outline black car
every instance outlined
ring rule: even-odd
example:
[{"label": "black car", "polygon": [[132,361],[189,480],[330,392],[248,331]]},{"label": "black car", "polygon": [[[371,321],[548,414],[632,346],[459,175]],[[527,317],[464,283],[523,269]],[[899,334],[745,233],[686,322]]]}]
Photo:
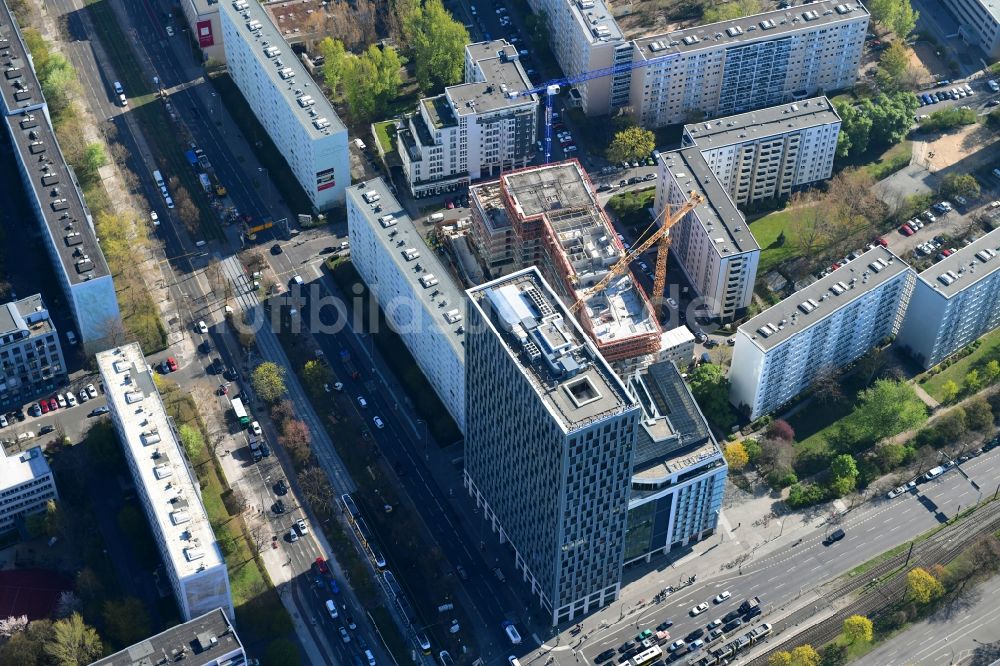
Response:
[{"label": "black car", "polygon": [[286,483],[283,479],[278,481],[275,485],[274,489],[276,494],[280,496],[287,494],[288,488]]},{"label": "black car", "polygon": [[729,622],[735,619],[740,617],[741,614],[739,610],[733,610],[726,614],[723,618],[724,622]]},{"label": "black car", "polygon": [[282,254],[283,251],[281,246],[279,243],[275,243],[271,248],[270,251],[272,255],[278,255]]},{"label": "black car", "polygon": [[214,374],[222,374],[224,366],[221,358],[215,358],[212,362],[210,367],[210,371]]},{"label": "black car", "polygon": [[824,545],[828,546],[844,538],[846,532],[842,529],[838,529],[833,532],[829,534],[823,542]]},{"label": "black car", "polygon": [[46,425],[41,427],[39,431],[39,435],[49,434],[55,430],[55,426],[51,425]]},{"label": "black car", "polygon": [[624,653],[630,650],[635,647],[635,643],[631,641],[627,641],[618,648],[618,653]]},{"label": "black car", "polygon": [[723,627],[723,632],[728,634],[742,625],[744,623],[738,618],[726,623]]},{"label": "black car", "polygon": [[[463,566],[457,564],[456,570],[461,580],[466,581],[469,579],[468,573]],[[614,650],[606,650],[612,657],[614,654]]]},{"label": "black car", "polygon": [[607,649],[596,656],[595,662],[600,663],[608,660],[612,658],[617,652],[613,649]]},{"label": "black car", "polygon": [[211,343],[209,341],[205,340],[199,344],[198,348],[199,352],[203,354],[207,354],[211,353],[212,349]]},{"label": "black car", "polygon": [[694,630],[685,637],[685,641],[689,643],[697,639],[702,637],[705,633],[705,629],[699,628]]},{"label": "black car", "polygon": [[672,620],[667,619],[661,623],[656,627],[657,631],[665,631],[673,625]]},{"label": "black car", "polygon": [[742,617],[744,622],[746,622],[755,617],[761,614],[761,610],[759,606],[757,606],[746,611]]},{"label": "black car", "polygon": [[227,367],[222,373],[224,378],[229,381],[234,381],[238,379],[239,375],[235,368]]},{"label": "black car", "polygon": [[283,514],[285,511],[285,506],[282,500],[278,499],[273,505],[272,509],[275,514]]},{"label": "black car", "polygon": [[271,451],[266,441],[261,441],[261,452],[264,457],[268,457],[271,455]]}]

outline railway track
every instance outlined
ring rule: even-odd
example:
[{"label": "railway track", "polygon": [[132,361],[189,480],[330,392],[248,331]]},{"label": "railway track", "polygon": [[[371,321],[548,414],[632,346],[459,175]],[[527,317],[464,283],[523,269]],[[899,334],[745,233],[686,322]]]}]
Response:
[{"label": "railway track", "polygon": [[[990,502],[964,521],[948,527],[915,546],[909,564],[904,551],[821,596],[823,606],[831,604],[861,589],[860,595],[825,620],[804,630],[788,640],[774,644],[769,650],[746,662],[746,666],[766,666],[771,654],[806,644],[817,646],[830,642],[838,636],[842,629],[843,620],[852,615],[859,614],[872,618],[901,601],[906,592],[905,572],[917,567],[927,568],[935,564],[945,565],[951,562],[973,541],[980,536],[1000,530],[1000,502]],[[774,635],[779,635],[788,628],[808,620],[820,608],[818,603],[815,607],[799,609],[784,619],[774,622]],[[883,576],[890,576],[880,583],[872,584],[872,580],[880,581]]]}]

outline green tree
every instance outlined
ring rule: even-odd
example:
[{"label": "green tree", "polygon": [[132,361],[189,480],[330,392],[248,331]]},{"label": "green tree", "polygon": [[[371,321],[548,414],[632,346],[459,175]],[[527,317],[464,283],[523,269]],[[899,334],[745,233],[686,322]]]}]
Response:
[{"label": "green tree", "polygon": [[820,658],[817,652],[809,645],[805,645],[794,648],[791,652],[783,651],[772,654],[769,658],[768,662],[768,666],[819,666],[820,662]]},{"label": "green tree", "polygon": [[768,662],[768,666],[792,666],[792,660],[791,653],[786,651],[780,651],[770,655]]},{"label": "green tree", "polygon": [[943,130],[950,129],[961,126],[974,124],[978,118],[975,110],[956,107],[952,107],[932,112],[929,116],[921,121],[921,127],[931,130]]},{"label": "green tree", "polygon": [[182,424],[178,430],[181,442],[186,454],[191,462],[196,465],[204,461],[206,452],[204,439],[200,430],[196,427],[189,424]]},{"label": "green tree", "polygon": [[726,421],[730,409],[728,400],[729,390],[729,382],[723,369],[715,364],[702,364],[691,374],[690,383],[692,393],[704,412],[716,421]]},{"label": "green tree", "polygon": [[1000,377],[1000,361],[995,359],[990,361],[985,365],[981,374],[983,380],[986,385],[991,385],[997,382]]},{"label": "green tree", "polygon": [[302,374],[303,381],[308,389],[315,394],[323,393],[325,385],[332,381],[333,376],[331,371],[327,365],[321,361],[317,360],[310,360],[305,363]]},{"label": "green tree", "polygon": [[926,604],[940,597],[944,592],[944,588],[940,581],[925,569],[917,567],[907,573],[907,592],[909,597],[919,604]]},{"label": "green tree", "polygon": [[52,626],[52,636],[51,641],[45,644],[44,651],[51,661],[57,666],[85,666],[103,655],[103,644],[96,630],[84,623],[83,619],[77,612],[67,618],[56,621]]},{"label": "green tree", "polygon": [[952,172],[948,174],[943,178],[940,190],[941,194],[946,197],[950,197],[961,196],[970,199],[978,198],[981,193],[981,188],[975,177],[971,174],[966,173],[964,174]]},{"label": "green tree", "polygon": [[131,645],[150,635],[150,623],[148,615],[142,602],[134,597],[126,597],[119,600],[107,600],[103,607],[102,617],[104,621],[104,629],[108,637],[114,642],[120,645]]},{"label": "green tree", "polygon": [[984,383],[977,369],[971,369],[966,375],[963,382],[964,389],[968,393],[975,393],[983,388]]},{"label": "green tree", "polygon": [[841,130],[838,136],[837,156],[843,158],[853,155],[860,155],[867,151],[871,132],[872,122],[870,117],[852,104],[841,100],[835,100],[834,104],[842,120]]},{"label": "green tree", "polygon": [[992,410],[988,402],[983,397],[978,397],[970,400],[963,405],[966,423],[969,429],[974,431],[981,432],[987,431],[993,424]]},{"label": "green tree", "polygon": [[335,40],[330,37],[325,37],[317,46],[319,53],[323,56],[324,60],[321,70],[321,75],[325,84],[335,97],[344,77],[347,58],[347,53],[343,43],[339,40]]},{"label": "green tree", "polygon": [[926,421],[927,417],[926,407],[916,394],[912,386],[907,383],[888,379],[876,380],[873,386],[862,391],[859,395],[859,405],[850,419],[859,429],[856,434],[862,439],[873,443],[885,438],[916,427]]},{"label": "green tree", "polygon": [[631,126],[616,133],[607,150],[608,159],[613,162],[620,162],[624,160],[631,161],[648,156],[655,148],[655,135],[649,130],[636,126]]},{"label": "green tree", "polygon": [[272,362],[267,361],[258,365],[251,374],[251,383],[258,396],[266,402],[272,404],[277,402],[286,394],[285,375],[285,369]]},{"label": "green tree", "polygon": [[902,41],[892,41],[879,57],[878,80],[880,88],[890,91],[894,91],[900,88],[909,65],[909,50]]},{"label": "green tree", "polygon": [[756,439],[743,439],[743,445],[748,457],[748,461],[751,463],[755,463],[760,457],[762,453],[762,447]]},{"label": "green tree", "polygon": [[846,638],[852,643],[860,641],[866,643],[872,641],[874,634],[872,621],[864,615],[851,615],[843,621],[843,632]]},{"label": "green tree", "polygon": [[913,10],[909,0],[871,0],[867,5],[874,20],[895,33],[897,37],[904,40],[912,33],[915,28],[919,13]]},{"label": "green tree", "polygon": [[833,458],[830,465],[830,470],[834,477],[856,477],[858,473],[857,465],[855,460],[850,454],[842,454]]},{"label": "green tree", "polygon": [[907,454],[907,450],[904,445],[887,442],[877,446],[875,453],[875,460],[881,471],[887,472],[900,466],[906,458]]},{"label": "green tree", "polygon": [[942,386],[941,390],[942,400],[943,403],[950,403],[954,401],[958,395],[960,391],[958,384],[953,380],[947,380]]},{"label": "green tree", "polygon": [[903,91],[890,94],[881,93],[873,100],[868,98],[861,103],[864,111],[872,120],[870,139],[872,146],[887,147],[899,143],[909,131],[912,125],[914,112],[919,106],[917,99],[912,93]]},{"label": "green tree", "polygon": [[848,650],[847,646],[836,643],[830,643],[822,648],[820,666],[845,666],[848,662]]},{"label": "green tree", "polygon": [[377,45],[371,45],[361,56],[348,58],[343,77],[343,84],[346,101],[353,117],[359,121],[368,121],[383,114],[389,104],[397,95],[402,81],[400,71],[402,64],[396,51],[390,45],[380,49]]},{"label": "green tree", "polygon": [[404,32],[409,34],[415,65],[415,74],[419,85],[424,92],[430,92],[461,81],[464,73],[464,53],[465,45],[471,42],[468,32],[462,24],[454,19],[444,7],[441,0],[427,0],[421,8],[418,3],[404,21]]},{"label": "green tree", "polygon": [[725,444],[724,457],[731,470],[735,471],[739,471],[743,469],[749,461],[749,456],[742,442],[736,441]]},{"label": "green tree", "polygon": [[741,18],[760,13],[764,11],[761,0],[734,0],[734,1],[716,5],[705,8],[702,18],[702,23],[712,23]]}]

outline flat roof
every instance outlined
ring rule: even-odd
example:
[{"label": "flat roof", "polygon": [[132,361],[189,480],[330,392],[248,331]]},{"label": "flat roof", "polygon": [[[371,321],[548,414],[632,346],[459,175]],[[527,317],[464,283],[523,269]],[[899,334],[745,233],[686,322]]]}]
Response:
[{"label": "flat roof", "polygon": [[16,487],[35,479],[51,474],[51,470],[40,446],[33,447],[15,455],[6,455],[4,449],[0,445],[0,488],[6,489]]},{"label": "flat roof", "polygon": [[500,52],[506,53],[509,58],[516,59],[518,56],[518,49],[509,43],[505,38],[491,40],[471,43],[466,45],[465,49],[468,56],[474,63],[482,60],[497,57]]},{"label": "flat roof", "polygon": [[[457,120],[449,104],[445,94],[441,94],[427,98],[421,98],[420,103],[424,109],[428,118],[435,129],[439,129],[457,126]],[[428,143],[433,143],[433,137],[425,137],[432,140]]]},{"label": "flat roof", "polygon": [[603,0],[566,0],[571,6],[574,17],[590,43],[601,42],[611,43],[624,40],[625,36],[616,21],[611,10]]},{"label": "flat roof", "polygon": [[776,39],[795,31],[807,29],[824,29],[835,23],[856,20],[861,16],[868,17],[868,12],[857,0],[821,0],[809,4],[799,5],[736,19],[703,25],[636,39],[634,43],[644,60],[667,55],[687,53],[704,49],[726,47],[757,41]]},{"label": "flat roof", "polygon": [[661,336],[661,348],[666,349],[670,349],[688,343],[694,343],[696,339],[692,331],[687,326],[683,324],[675,328],[664,332]]},{"label": "flat roof", "polygon": [[840,118],[832,104],[824,95],[799,101],[770,107],[746,113],[685,125],[684,130],[694,141],[696,146],[703,150],[748,142],[797,130],[840,122]]},{"label": "flat roof", "polygon": [[26,47],[22,39],[15,19],[6,2],[2,2],[0,10],[0,69],[4,69],[4,77],[0,84],[0,96],[3,100],[5,115],[17,112],[17,110],[42,104],[44,100],[39,81],[29,60]]},{"label": "flat roof", "polygon": [[486,81],[460,84],[446,88],[446,94],[452,101],[459,116],[485,113],[510,108],[528,105],[534,110],[538,102],[537,95],[510,97],[510,94],[531,89],[532,85],[517,59],[516,51],[513,59],[508,58],[505,50],[503,58],[495,56],[478,60],[477,64],[481,69]]},{"label": "flat roof", "polygon": [[[613,228],[608,221],[585,172],[577,161],[572,160],[510,172],[500,178],[517,212],[527,218],[542,216],[561,252],[564,261],[556,264],[571,282],[579,287],[575,293],[577,298],[588,293],[589,288],[605,277],[613,266],[625,256],[625,251]],[[602,292],[588,296],[585,300],[586,313],[599,343],[615,342],[625,338],[658,333],[660,329],[647,296],[627,270],[611,282]]]},{"label": "flat roof", "polygon": [[[436,251],[428,247],[424,241],[425,231],[419,229],[403,207],[395,198],[382,178],[377,178],[361,183],[356,183],[347,189],[347,196],[355,199],[357,209],[362,212],[367,223],[375,231],[374,235],[382,245],[383,254],[393,260],[397,270],[410,285],[410,292],[418,298],[421,305],[442,332],[451,345],[456,356],[464,362],[465,294],[459,287],[452,274],[439,258]],[[362,194],[373,190],[379,194],[381,211],[376,213],[371,206],[362,199]],[[378,220],[390,215],[394,218],[389,226],[385,226]],[[413,249],[419,254],[410,260],[403,254]]]},{"label": "flat roof", "polygon": [[831,315],[849,303],[911,269],[908,265],[886,248],[878,245],[756,316],[740,326],[739,330],[765,352]]},{"label": "flat roof", "polygon": [[5,335],[19,331],[27,331],[29,335],[25,339],[47,334],[55,330],[48,312],[40,294],[35,294],[26,298],[0,305],[0,335]]},{"label": "flat roof", "polygon": [[512,222],[506,208],[503,204],[501,187],[499,181],[491,181],[483,183],[470,185],[470,199],[478,201],[483,212],[484,222],[488,231],[492,234],[502,232],[512,228]]},{"label": "flat roof", "polygon": [[137,342],[99,352],[95,357],[104,382],[108,402],[118,416],[119,436],[127,455],[134,460],[134,482],[143,486],[159,528],[165,540],[166,553],[161,544],[161,552],[180,580],[224,563],[200,496],[199,486],[195,482],[153,379],[152,373]]},{"label": "flat roof", "polygon": [[[239,638],[222,609],[217,609],[138,642],[116,653],[93,662],[90,666],[151,666],[162,663],[174,663],[183,659],[184,666],[202,666],[212,663],[230,663],[215,661],[230,656],[235,652],[243,655],[243,647]],[[241,659],[231,663],[244,663]]]},{"label": "flat roof", "polygon": [[490,324],[533,387],[536,394],[558,421],[565,433],[586,427],[597,420],[624,413],[636,407],[635,401],[560,299],[542,277],[537,267],[533,266],[467,290],[471,303]]},{"label": "flat roof", "polygon": [[[255,0],[222,0],[223,9],[243,36],[261,69],[267,73],[275,89],[283,92],[288,106],[302,125],[308,129],[311,139],[347,130],[320,87],[312,79],[297,55],[285,40],[265,9]],[[306,97],[310,98],[303,103],[298,100]],[[321,120],[329,124],[326,128]]]},{"label": "flat roof", "polygon": [[12,115],[5,118],[19,155],[28,173],[33,195],[40,210],[71,287],[81,283],[111,274],[92,228],[82,196],[73,179],[45,113],[39,110]]},{"label": "flat roof", "polygon": [[950,298],[995,272],[1000,266],[1000,227],[986,234],[917,275],[922,281],[946,298]]},{"label": "flat roof", "polygon": [[719,255],[726,256],[760,249],[743,216],[704,158],[699,147],[690,147],[680,150],[661,153],[660,158],[667,170],[685,193],[696,191],[704,197],[704,201],[692,211],[712,241],[712,246]]}]

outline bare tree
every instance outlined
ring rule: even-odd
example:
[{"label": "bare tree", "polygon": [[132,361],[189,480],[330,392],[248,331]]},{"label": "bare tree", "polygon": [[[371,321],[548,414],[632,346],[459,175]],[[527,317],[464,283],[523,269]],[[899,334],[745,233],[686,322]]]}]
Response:
[{"label": "bare tree", "polygon": [[266,542],[266,537],[265,532],[269,529],[267,525],[256,521],[253,525],[248,528],[248,535],[256,552],[260,552],[263,548]]},{"label": "bare tree", "polygon": [[813,396],[816,402],[821,405],[826,405],[835,404],[841,402],[844,398],[843,392],[839,380],[839,374],[834,366],[829,366],[821,369],[812,383],[812,388]]},{"label": "bare tree", "polygon": [[310,466],[298,475],[299,485],[303,492],[305,501],[317,511],[328,514],[330,508],[334,502],[334,493],[325,472],[319,466]]}]

